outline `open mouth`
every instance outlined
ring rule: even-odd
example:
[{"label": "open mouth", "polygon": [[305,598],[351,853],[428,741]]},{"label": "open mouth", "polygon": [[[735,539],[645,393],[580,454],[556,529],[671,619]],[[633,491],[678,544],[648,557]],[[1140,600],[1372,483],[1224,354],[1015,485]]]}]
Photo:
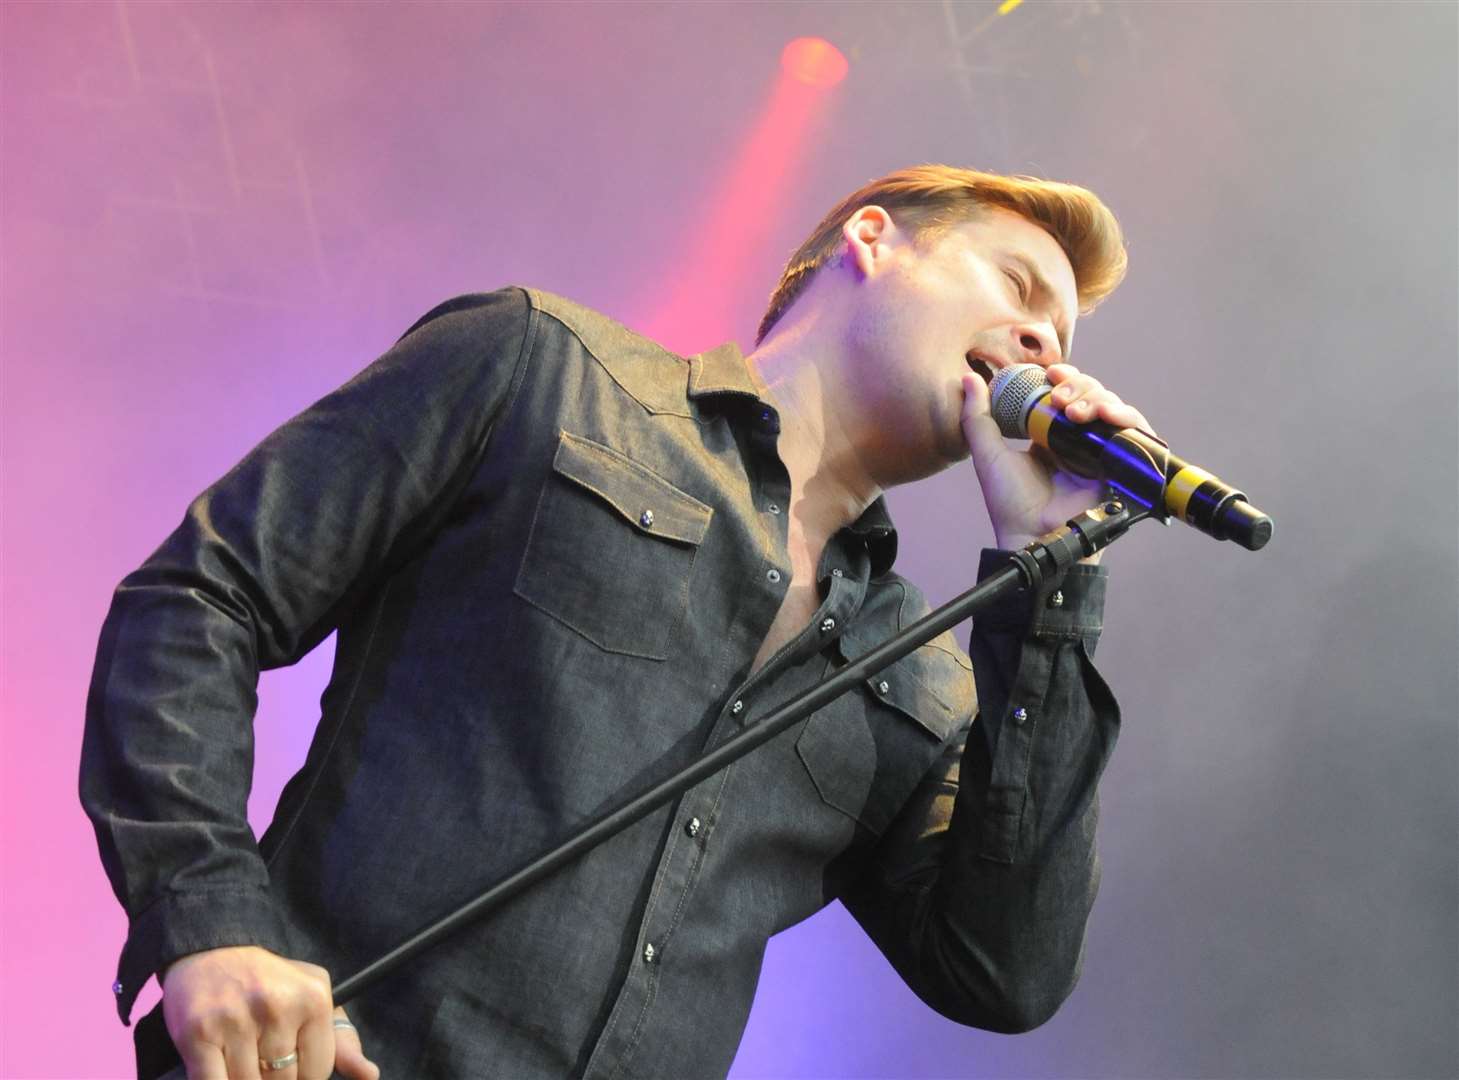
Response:
[{"label": "open mouth", "polygon": [[988,362],[968,353],[966,359],[971,370],[991,386],[996,372]]}]

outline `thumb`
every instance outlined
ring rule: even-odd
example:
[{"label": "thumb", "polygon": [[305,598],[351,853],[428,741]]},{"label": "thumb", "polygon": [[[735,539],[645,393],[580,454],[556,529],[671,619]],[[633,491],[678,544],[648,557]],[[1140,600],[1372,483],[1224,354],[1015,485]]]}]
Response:
[{"label": "thumb", "polygon": [[[379,1080],[380,1069],[365,1056],[358,1031],[353,1026],[347,1027],[336,1026],[334,1030],[335,1038],[335,1057],[334,1070],[349,1080]],[[335,1021],[349,1019],[341,1006],[334,1010]]]},{"label": "thumb", "polygon": [[1012,452],[990,412],[990,389],[982,378],[970,372],[962,376],[964,398],[961,413],[961,428],[980,479],[1004,455]]}]

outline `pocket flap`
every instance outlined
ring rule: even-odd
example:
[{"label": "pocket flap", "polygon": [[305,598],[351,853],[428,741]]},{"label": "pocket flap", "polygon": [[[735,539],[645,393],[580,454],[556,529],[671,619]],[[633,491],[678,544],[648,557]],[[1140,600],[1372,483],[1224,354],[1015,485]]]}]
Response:
[{"label": "pocket flap", "polygon": [[554,470],[602,498],[637,529],[646,534],[698,546],[706,534],[713,513],[712,508],[691,497],[648,469],[610,448],[564,430],[553,463]]},{"label": "pocket flap", "polygon": [[[931,642],[866,679],[865,684],[872,697],[882,701],[908,716],[940,740],[946,740],[970,707],[971,671],[957,660],[956,653]],[[839,651],[849,664],[880,645],[895,632],[892,628],[880,631],[854,621],[838,640]],[[946,638],[952,649],[957,647],[949,630],[932,641],[940,644]]]}]

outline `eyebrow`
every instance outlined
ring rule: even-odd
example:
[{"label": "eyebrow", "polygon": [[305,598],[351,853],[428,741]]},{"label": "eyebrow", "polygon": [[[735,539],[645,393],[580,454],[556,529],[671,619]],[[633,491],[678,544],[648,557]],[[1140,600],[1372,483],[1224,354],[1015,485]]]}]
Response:
[{"label": "eyebrow", "polygon": [[[1029,275],[1033,282],[1034,291],[1043,293],[1052,305],[1057,305],[1057,295],[1052,285],[1029,258],[1021,252],[1008,252],[1009,257],[1020,265]],[[1060,343],[1062,359],[1067,362],[1069,357],[1069,338],[1067,326],[1062,329],[1056,328]]]}]

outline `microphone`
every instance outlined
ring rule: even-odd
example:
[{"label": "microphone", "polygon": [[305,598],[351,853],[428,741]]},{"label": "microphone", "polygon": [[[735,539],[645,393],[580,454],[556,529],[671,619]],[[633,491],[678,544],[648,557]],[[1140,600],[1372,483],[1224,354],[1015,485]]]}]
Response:
[{"label": "microphone", "polygon": [[1119,428],[1100,420],[1076,424],[1047,398],[1053,389],[1039,364],[1018,364],[999,371],[990,386],[991,412],[1004,437],[1029,439],[1048,450],[1062,469],[1087,478],[1100,479],[1163,518],[1173,516],[1219,540],[1231,540],[1250,550],[1260,550],[1272,536],[1273,520],[1250,504],[1245,494],[1206,471],[1175,456],[1158,438],[1134,428]]}]

